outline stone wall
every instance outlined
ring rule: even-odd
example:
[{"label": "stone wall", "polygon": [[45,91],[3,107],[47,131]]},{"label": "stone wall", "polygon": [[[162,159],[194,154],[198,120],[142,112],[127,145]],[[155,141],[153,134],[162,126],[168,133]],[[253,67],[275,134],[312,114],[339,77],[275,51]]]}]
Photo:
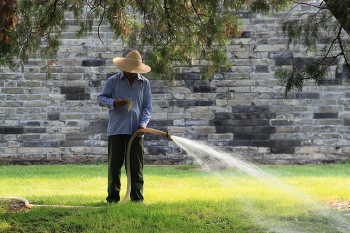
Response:
[{"label": "stone wall", "polygon": [[[154,109],[151,122],[147,127],[167,131],[172,134],[195,140],[205,141],[209,144],[225,148],[259,163],[282,164],[332,163],[348,158],[350,147],[349,135],[350,117],[349,103],[350,91],[348,85],[340,78],[329,77],[323,86],[306,85],[302,93],[290,93],[289,99],[284,99],[284,89],[272,75],[277,65],[289,65],[293,62],[297,62],[302,66],[311,55],[300,45],[287,47],[287,41],[279,30],[280,22],[287,12],[273,13],[268,16],[249,15],[245,12],[240,12],[245,24],[245,28],[241,38],[232,39],[227,49],[233,64],[231,71],[214,75],[210,80],[200,80],[196,68],[184,67],[174,83],[167,84],[159,80],[151,80],[152,85]],[[88,37],[77,39],[74,32],[77,26],[71,20],[71,27],[64,35],[58,57],[51,60],[32,60],[20,70],[13,72],[5,67],[0,68],[0,161],[12,163],[88,163],[98,161],[106,161],[107,147],[106,127],[107,123],[107,109],[97,106],[96,98],[104,85],[107,78],[118,71],[111,61],[112,57],[125,55],[130,49],[123,48],[121,42],[112,40],[112,33],[107,25],[101,26],[100,34],[103,44],[97,37],[97,27]],[[192,159],[170,140],[153,134],[147,134],[145,138],[145,164],[190,164]],[[43,68],[49,64],[52,70],[52,79],[47,79]],[[299,6],[289,14],[295,15],[299,12],[313,9]]]}]

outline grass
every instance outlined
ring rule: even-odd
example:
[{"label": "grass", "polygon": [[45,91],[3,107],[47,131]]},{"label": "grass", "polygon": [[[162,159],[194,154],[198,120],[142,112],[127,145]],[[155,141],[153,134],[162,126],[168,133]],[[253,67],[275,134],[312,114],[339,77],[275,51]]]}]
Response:
[{"label": "grass", "polygon": [[[350,164],[293,166],[262,166],[270,174],[278,174],[278,181],[254,178],[234,169],[212,172],[203,171],[191,166],[145,166],[145,204],[130,203],[119,205],[106,203],[107,166],[102,165],[56,165],[34,166],[0,166],[0,197],[11,196],[25,197],[33,204],[103,207],[98,209],[77,209],[36,207],[30,210],[12,211],[9,207],[9,200],[0,201],[0,232],[146,232],[269,232],[273,231],[282,232],[278,227],[285,229],[299,227],[303,227],[304,232],[338,232],[332,225],[328,215],[320,215],[318,209],[322,209],[325,202],[350,200]],[[316,231],[305,231],[307,225]],[[329,231],[325,231],[325,226],[330,227]],[[126,184],[126,176],[121,179]],[[339,214],[332,211],[331,215]]]}]

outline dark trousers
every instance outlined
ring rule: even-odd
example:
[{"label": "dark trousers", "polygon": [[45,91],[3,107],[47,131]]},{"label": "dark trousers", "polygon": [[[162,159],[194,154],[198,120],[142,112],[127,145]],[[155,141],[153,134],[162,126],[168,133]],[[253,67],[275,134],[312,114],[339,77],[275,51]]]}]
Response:
[{"label": "dark trousers", "polygon": [[[126,156],[127,150],[127,146],[131,135],[121,134],[123,135],[114,135],[108,136],[108,195],[106,199],[109,202],[118,202],[120,198],[121,180],[120,182],[121,174],[121,169],[124,163]],[[144,182],[143,175],[143,158],[144,154],[143,145],[143,137],[135,137],[132,144],[130,152],[131,183],[131,190],[130,197],[132,201],[143,201],[143,186]]]}]

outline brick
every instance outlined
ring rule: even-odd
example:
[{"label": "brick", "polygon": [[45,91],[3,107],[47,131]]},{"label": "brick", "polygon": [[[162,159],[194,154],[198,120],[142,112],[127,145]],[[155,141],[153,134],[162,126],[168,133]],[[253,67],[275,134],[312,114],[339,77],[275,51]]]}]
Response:
[{"label": "brick", "polygon": [[295,152],[295,148],[293,147],[271,147],[271,153],[283,154],[285,153],[289,154],[293,154]]},{"label": "brick", "polygon": [[205,93],[216,92],[216,87],[208,86],[194,86],[193,88],[193,92]]},{"label": "brick", "polygon": [[65,87],[60,87],[61,93],[62,94],[72,94],[81,93],[85,93],[85,88],[83,87],[69,87],[63,86]]},{"label": "brick", "polygon": [[40,87],[40,82],[34,81],[19,81],[21,82],[17,82],[17,86],[20,87]]},{"label": "brick", "polygon": [[[101,127],[92,126],[88,127],[83,127],[83,132],[86,133],[90,134],[94,133],[92,134],[101,133],[106,133],[107,131],[107,127]],[[74,130],[70,132],[73,133],[80,133],[80,130],[78,129],[74,129]]]},{"label": "brick", "polygon": [[227,134],[210,134],[209,136],[209,140],[232,140],[233,138],[233,134],[229,133]]},{"label": "brick", "polygon": [[35,127],[31,128],[33,127],[26,127],[28,128],[24,128],[24,133],[47,133],[47,129],[43,127],[38,127],[40,128]]},{"label": "brick", "polygon": [[106,60],[104,59],[87,59],[82,61],[82,66],[105,66],[106,64]]},{"label": "brick", "polygon": [[269,66],[267,65],[258,65],[256,66],[255,67],[255,72],[258,73],[269,73]]},{"label": "brick", "polygon": [[262,126],[216,126],[216,131],[222,133],[228,130],[228,132],[235,133],[275,133],[276,131],[276,127]]},{"label": "brick", "polygon": [[320,125],[345,125],[344,123],[344,119],[320,119],[319,122]]},{"label": "brick", "polygon": [[28,121],[30,122],[26,122],[25,125],[28,126],[40,126],[40,122],[38,121]]},{"label": "brick", "polygon": [[24,94],[24,89],[22,88],[1,88],[1,93],[6,94]]},{"label": "brick", "polygon": [[314,117],[313,117],[314,119],[327,118],[338,118],[338,113],[336,112],[323,112],[321,113],[314,113]]},{"label": "brick", "polygon": [[294,120],[271,120],[271,125],[276,126],[283,126],[290,125],[294,125],[295,121],[294,123]]},{"label": "brick", "polygon": [[273,147],[277,146],[277,144],[276,140],[256,140],[252,141],[252,146],[259,147]]},{"label": "brick", "polygon": [[169,106],[176,106],[183,107],[190,106],[194,106],[194,101],[192,100],[169,100]]},{"label": "brick", "polygon": [[26,147],[59,147],[60,145],[61,144],[57,141],[25,141],[27,142],[23,142],[23,146]]},{"label": "brick", "polygon": [[301,141],[297,140],[276,140],[276,143],[277,147],[290,147],[301,146]]},{"label": "brick", "polygon": [[293,58],[293,53],[291,52],[269,52],[269,58],[274,59],[289,59]]},{"label": "brick", "polygon": [[40,139],[40,135],[29,135],[25,134],[27,135],[20,135],[18,138],[19,141],[35,141]]},{"label": "brick", "polygon": [[232,140],[234,141],[229,141],[228,144],[228,146],[235,146],[233,147],[240,146],[252,146],[252,144],[253,142],[249,140]]},{"label": "brick", "polygon": [[269,107],[265,106],[258,106],[253,105],[249,106],[232,106],[232,112],[235,113],[269,113]]},{"label": "brick", "polygon": [[84,146],[84,140],[63,140],[65,141],[60,141],[60,147],[79,147]]},{"label": "brick", "polygon": [[271,119],[276,118],[276,114],[274,113],[241,113],[239,114],[232,114],[231,116],[235,119],[266,119]]},{"label": "brick", "polygon": [[336,78],[334,79],[324,79],[324,81],[319,85],[324,85],[328,86],[333,85],[343,85],[343,80],[341,79]]},{"label": "brick", "polygon": [[89,86],[92,87],[101,87],[102,85],[102,84],[101,80],[92,80],[94,81],[89,81]]},{"label": "brick", "polygon": [[22,147],[20,148],[18,148],[18,154],[28,155],[29,154],[34,154],[41,155],[41,148],[33,147],[35,148]]},{"label": "brick", "polygon": [[319,99],[320,97],[320,93],[295,93],[295,98],[300,99]]},{"label": "brick", "polygon": [[200,78],[199,74],[193,73],[180,73],[182,74],[178,74],[176,77],[176,80],[199,80]]},{"label": "brick", "polygon": [[47,115],[47,119],[52,121],[55,120],[60,120],[60,113],[54,112],[52,113],[48,113]]},{"label": "brick", "polygon": [[269,120],[251,119],[241,119],[243,120],[238,119],[238,120],[229,119],[227,120],[212,120],[208,123],[213,126],[228,126],[232,125],[239,126],[269,126]]},{"label": "brick", "polygon": [[215,100],[198,100],[194,101],[194,106],[211,106],[215,105]]},{"label": "brick", "polygon": [[0,134],[23,134],[24,132],[24,128],[22,127],[0,127]]},{"label": "brick", "polygon": [[152,126],[172,126],[174,125],[174,121],[172,120],[157,120],[151,119],[149,123],[148,122],[148,127],[152,128]]},{"label": "brick", "polygon": [[107,127],[108,125],[108,119],[101,119],[97,120],[93,120],[89,122],[89,125],[93,127]]},{"label": "brick", "polygon": [[90,94],[80,93],[73,93],[75,94],[71,93],[73,94],[66,94],[66,100],[90,100]]},{"label": "brick", "polygon": [[239,140],[266,140],[270,139],[270,135],[269,134],[257,133],[235,133],[233,137],[234,139]]},{"label": "brick", "polygon": [[242,31],[240,37],[238,38],[251,38],[251,32],[249,31]]},{"label": "brick", "polygon": [[169,93],[170,91],[169,87],[153,87],[151,88],[152,90],[152,94],[160,94]]}]

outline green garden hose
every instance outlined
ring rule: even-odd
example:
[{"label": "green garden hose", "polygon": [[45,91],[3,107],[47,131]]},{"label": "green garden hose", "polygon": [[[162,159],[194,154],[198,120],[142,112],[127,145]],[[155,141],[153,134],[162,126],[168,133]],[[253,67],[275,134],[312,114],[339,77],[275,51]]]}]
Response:
[{"label": "green garden hose", "polygon": [[120,203],[123,204],[127,202],[127,201],[130,196],[131,188],[131,177],[130,160],[130,156],[131,146],[134,139],[137,135],[138,132],[146,132],[156,134],[170,139],[171,138],[171,134],[158,130],[150,128],[146,128],[144,129],[140,129],[136,131],[135,132],[131,137],[128,143],[126,157],[125,161],[126,165],[127,181],[127,187],[126,194],[124,198]]},{"label": "green garden hose", "polygon": [[0,199],[8,199],[20,201],[24,203],[27,208],[39,207],[43,207],[60,208],[101,208],[103,207],[99,207],[81,206],[76,206],[58,205],[42,205],[30,204],[28,200],[24,198],[20,197],[0,197]]}]

